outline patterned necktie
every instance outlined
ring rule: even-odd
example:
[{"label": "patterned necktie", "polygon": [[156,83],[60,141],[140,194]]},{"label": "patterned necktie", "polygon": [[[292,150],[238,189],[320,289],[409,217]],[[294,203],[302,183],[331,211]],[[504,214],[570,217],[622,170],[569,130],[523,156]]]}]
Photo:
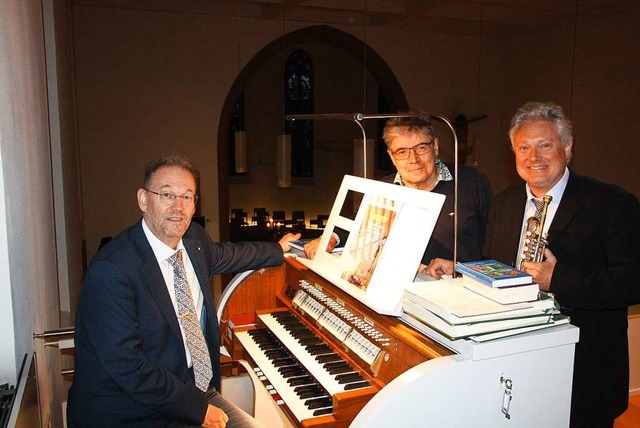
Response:
[{"label": "patterned necktie", "polygon": [[532,198],[531,200],[534,204],[536,209],[534,216],[538,219],[540,219],[544,204],[543,200],[541,199]]},{"label": "patterned necktie", "polygon": [[174,285],[178,309],[179,319],[185,333],[188,348],[191,354],[196,385],[203,392],[207,391],[212,375],[211,360],[206,342],[196,314],[191,291],[186,280],[186,271],[182,260],[181,249],[168,259],[169,264],[173,267],[174,273]]}]

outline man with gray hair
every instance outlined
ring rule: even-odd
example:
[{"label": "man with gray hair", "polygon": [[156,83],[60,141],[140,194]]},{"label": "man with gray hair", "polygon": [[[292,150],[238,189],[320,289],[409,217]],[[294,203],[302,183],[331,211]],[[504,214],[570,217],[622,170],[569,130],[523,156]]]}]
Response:
[{"label": "man with gray hair", "polygon": [[[567,166],[572,155],[573,139],[571,122],[566,118],[561,107],[552,103],[530,102],[521,107],[512,118],[509,133],[518,173],[524,182],[507,189],[495,198],[489,220],[483,256],[513,265],[522,262],[521,268],[531,274],[542,290],[554,293],[563,313],[581,330],[575,353],[570,427],[612,427],[616,417],[623,413],[628,406],[629,366],[627,331],[627,307],[640,302],[640,205],[636,196],[620,187],[577,174]],[[551,195],[542,232],[547,242],[542,260],[531,261],[520,253],[521,241],[528,218],[535,214],[535,200]],[[454,269],[449,261],[438,260],[431,263],[428,270],[435,278]]]}]

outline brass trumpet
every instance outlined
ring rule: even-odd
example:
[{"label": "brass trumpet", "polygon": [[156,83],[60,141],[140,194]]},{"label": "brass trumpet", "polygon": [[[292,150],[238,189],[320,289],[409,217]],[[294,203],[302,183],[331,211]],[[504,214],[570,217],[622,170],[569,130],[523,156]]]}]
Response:
[{"label": "brass trumpet", "polygon": [[543,206],[539,218],[535,216],[529,217],[521,239],[522,245],[519,264],[517,268],[522,270],[522,263],[526,261],[541,262],[543,258],[545,249],[548,243],[546,235],[543,236],[543,229],[548,207],[552,199],[551,195],[545,195],[543,198]]}]

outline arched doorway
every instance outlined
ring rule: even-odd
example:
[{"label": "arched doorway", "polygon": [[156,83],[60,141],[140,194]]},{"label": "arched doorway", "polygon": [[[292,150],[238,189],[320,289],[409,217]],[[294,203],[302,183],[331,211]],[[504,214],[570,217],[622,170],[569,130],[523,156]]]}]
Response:
[{"label": "arched doorway", "polygon": [[[233,113],[239,96],[244,92],[244,100],[252,99],[251,88],[257,86],[248,83],[266,68],[272,67],[270,88],[257,91],[262,93],[273,88],[281,94],[282,84],[282,77],[273,79],[279,64],[284,63],[283,56],[295,49],[305,48],[319,52],[333,52],[327,61],[335,60],[335,56],[341,56],[340,66],[344,65],[345,69],[359,67],[358,74],[363,77],[360,82],[340,81],[346,86],[359,93],[357,98],[349,110],[345,110],[346,103],[337,99],[344,92],[337,88],[338,95],[324,105],[324,110],[316,109],[315,113],[357,112],[374,113],[403,111],[409,109],[406,97],[397,79],[383,59],[360,39],[349,34],[326,25],[319,25],[305,28],[286,34],[270,43],[255,55],[240,72],[226,97],[221,114],[218,132],[218,166],[220,237],[224,241],[230,238],[229,216],[231,207],[230,202],[230,188],[238,189],[238,183],[251,187],[252,183],[263,182],[265,177],[259,172],[248,172],[247,176],[239,178],[229,176],[228,156],[229,132]],[[272,103],[265,103],[259,122],[282,122],[283,118],[282,108],[273,107]],[[272,194],[273,199],[281,201],[299,198],[300,194],[295,195],[295,189]],[[315,188],[312,192],[303,191],[304,194],[313,193],[320,189],[330,188],[336,184],[323,182],[323,177],[317,177],[316,181],[310,181]],[[329,88],[322,88],[323,83],[328,84],[322,77],[318,77],[317,90],[323,95]],[[342,70],[333,68],[331,73],[335,79],[340,79]],[[367,91],[370,100],[373,91],[377,102],[367,103],[365,99]],[[275,144],[275,131],[272,136],[264,137]],[[332,198],[330,202],[325,202],[327,213],[331,206]],[[325,154],[320,146],[318,150],[320,158]],[[256,132],[254,138],[264,138],[261,133]],[[270,154],[266,151],[262,156],[269,158]],[[358,128],[351,124],[346,124],[347,127]],[[331,145],[331,141],[325,142],[325,146]],[[376,87],[370,87],[373,80]],[[258,163],[270,164],[262,160]],[[251,147],[251,141],[246,146]]]}]

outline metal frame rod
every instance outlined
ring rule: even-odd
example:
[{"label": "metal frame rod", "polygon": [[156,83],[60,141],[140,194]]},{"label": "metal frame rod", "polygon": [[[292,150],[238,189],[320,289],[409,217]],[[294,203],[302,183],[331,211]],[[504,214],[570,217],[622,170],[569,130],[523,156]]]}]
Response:
[{"label": "metal frame rod", "polygon": [[56,337],[68,335],[71,335],[75,333],[75,329],[76,328],[72,327],[61,328],[61,329],[45,331],[41,333],[34,333],[32,338],[36,339]]},{"label": "metal frame rod", "polygon": [[[372,119],[376,120],[403,117],[422,117],[426,116],[444,122],[449,128],[454,138],[454,238],[453,259],[454,267],[457,261],[458,221],[458,138],[454,127],[451,121],[446,116],[434,113],[421,112],[421,113],[372,114],[354,113],[320,114],[310,114],[286,115],[285,119],[290,121],[301,120],[346,120],[355,122],[360,128],[362,132],[364,149],[363,158],[364,176],[366,177],[367,166],[366,145],[366,133],[361,121]],[[452,276],[456,276],[455,269]]]}]

